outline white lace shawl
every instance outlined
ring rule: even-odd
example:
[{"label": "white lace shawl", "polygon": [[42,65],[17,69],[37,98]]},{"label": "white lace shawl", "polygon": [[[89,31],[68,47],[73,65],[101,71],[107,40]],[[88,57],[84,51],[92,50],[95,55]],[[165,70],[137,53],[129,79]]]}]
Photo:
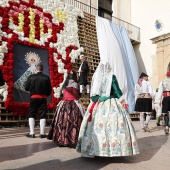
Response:
[{"label": "white lace shawl", "polygon": [[74,80],[70,79],[68,83],[68,86],[66,87],[73,87],[77,89],[78,89],[78,85]]},{"label": "white lace shawl", "polygon": [[101,96],[106,96],[106,97],[110,96],[110,95],[112,80],[113,73],[111,68],[110,67],[108,63],[106,64],[99,63],[99,64],[92,78],[91,87],[91,91],[90,95],[91,97],[94,96],[98,95]]}]

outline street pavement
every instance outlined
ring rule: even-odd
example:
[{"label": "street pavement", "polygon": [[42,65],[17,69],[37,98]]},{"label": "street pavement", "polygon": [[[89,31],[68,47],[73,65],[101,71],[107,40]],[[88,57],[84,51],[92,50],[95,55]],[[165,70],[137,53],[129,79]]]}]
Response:
[{"label": "street pavement", "polygon": [[[156,120],[151,120],[150,125],[151,133],[141,131],[140,125],[139,121],[132,121],[135,127],[139,145],[140,150],[140,154],[135,156],[123,157],[115,157],[109,158],[105,157],[85,158],[81,157],[80,153],[77,153],[74,147],[70,148],[66,147],[60,147],[53,143],[53,142],[46,139],[41,139],[38,137],[39,131],[39,127],[35,127],[36,138],[32,139],[24,137],[29,132],[29,127],[23,127],[1,128],[0,131],[0,170],[170,170],[170,135],[165,135],[163,130],[164,128],[163,126],[157,127],[155,121]],[[50,130],[48,125],[46,128],[46,134]]]}]

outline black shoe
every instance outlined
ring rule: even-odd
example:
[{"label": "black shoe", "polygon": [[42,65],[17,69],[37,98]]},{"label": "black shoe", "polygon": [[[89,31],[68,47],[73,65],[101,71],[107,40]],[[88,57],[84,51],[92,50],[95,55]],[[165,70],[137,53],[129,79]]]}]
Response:
[{"label": "black shoe", "polygon": [[144,128],[145,132],[150,132],[150,130],[147,124],[145,124]]},{"label": "black shoe", "polygon": [[59,147],[68,147],[70,145],[65,145],[59,144]]},{"label": "black shoe", "polygon": [[27,134],[26,137],[31,138],[35,138],[35,135],[33,134]]},{"label": "black shoe", "polygon": [[161,126],[159,125],[161,124],[157,123],[156,122],[157,126]]},{"label": "black shoe", "polygon": [[45,133],[44,135],[40,134],[39,137],[40,138],[47,138],[47,135]]}]

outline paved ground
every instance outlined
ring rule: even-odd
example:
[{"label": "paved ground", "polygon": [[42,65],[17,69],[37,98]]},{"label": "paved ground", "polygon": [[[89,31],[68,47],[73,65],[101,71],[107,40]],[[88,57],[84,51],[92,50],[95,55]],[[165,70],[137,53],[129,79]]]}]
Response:
[{"label": "paved ground", "polygon": [[[89,158],[81,158],[80,154],[76,152],[75,148],[70,148],[64,147],[60,148],[50,141],[46,139],[38,139],[39,128],[36,129],[37,138],[33,139],[26,138],[25,135],[28,131],[28,127],[24,127],[4,128],[0,129],[0,170],[170,170],[170,137],[165,135],[164,136],[163,127],[155,127],[155,119],[150,122],[151,133],[145,133],[140,130],[139,121],[133,121],[136,131],[138,139],[140,150],[140,154],[136,156],[126,157],[102,158],[103,157]],[[46,127],[46,131],[47,133],[50,127]]]}]

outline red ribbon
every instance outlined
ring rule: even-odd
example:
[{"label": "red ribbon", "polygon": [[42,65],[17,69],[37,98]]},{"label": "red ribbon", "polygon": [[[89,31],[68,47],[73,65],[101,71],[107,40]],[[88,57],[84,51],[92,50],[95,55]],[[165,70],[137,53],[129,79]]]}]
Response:
[{"label": "red ribbon", "polygon": [[89,110],[90,116],[89,114],[88,122],[91,122],[92,120],[92,113],[94,108],[97,103],[100,103],[98,102],[93,102],[93,104],[92,104],[90,109]]},{"label": "red ribbon", "polygon": [[126,104],[123,104],[123,107],[126,109],[124,110],[128,110],[128,104],[124,103]]}]

